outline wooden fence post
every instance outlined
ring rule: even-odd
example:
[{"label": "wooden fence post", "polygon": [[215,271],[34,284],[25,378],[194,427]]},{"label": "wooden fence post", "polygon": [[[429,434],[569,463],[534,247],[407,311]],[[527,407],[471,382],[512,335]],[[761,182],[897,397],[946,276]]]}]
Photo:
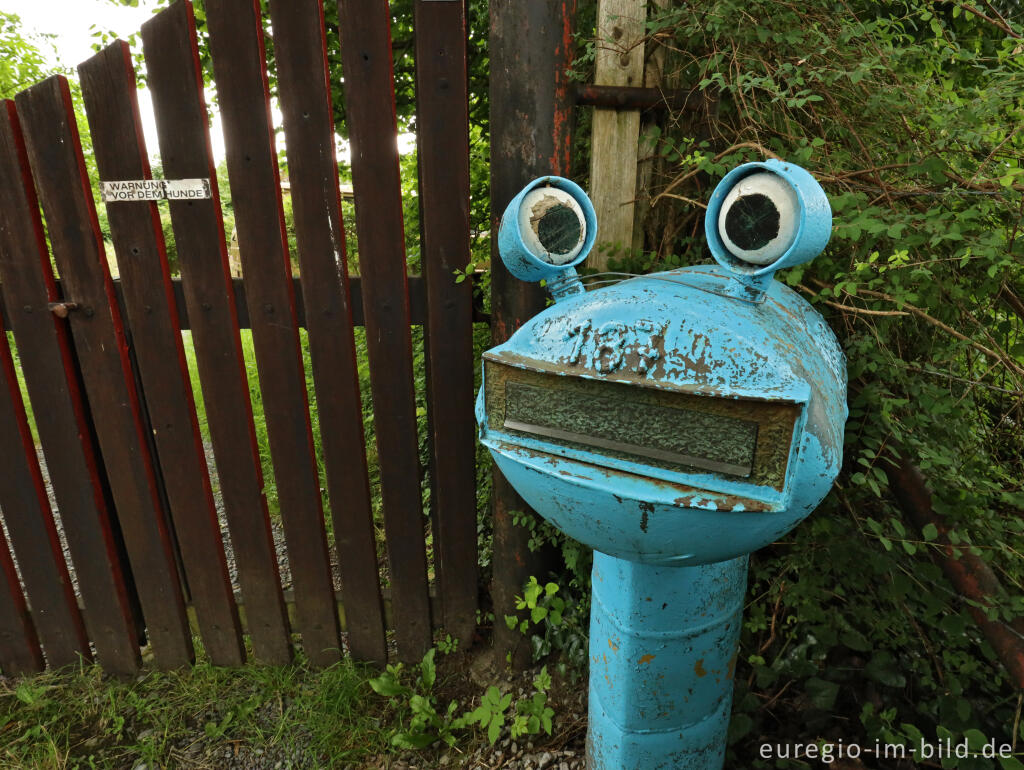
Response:
[{"label": "wooden fence post", "polygon": [[[598,244],[587,261],[587,266],[604,271],[616,245],[623,248],[632,248],[641,111],[595,108],[592,126],[590,193],[599,223]],[[638,87],[644,86],[644,40],[647,0],[600,0],[598,7],[597,46],[595,85]],[[611,244],[613,249],[601,248],[602,244]]]},{"label": "wooden fence post", "polygon": [[[573,101],[565,73],[572,59],[575,0],[493,0],[490,5],[491,84],[490,89],[492,234],[496,236],[504,208],[522,187],[539,174],[569,174]],[[526,664],[529,651],[522,634],[507,627],[503,616],[514,613],[514,598],[530,575],[543,576],[544,565],[540,556],[528,550],[529,530],[512,524],[512,513],[531,511],[495,467],[493,474],[494,547],[492,599],[495,618],[493,644],[498,655],[513,653],[513,665]],[[492,240],[492,343],[499,344],[544,306],[543,289],[512,277],[501,263],[495,236]]]}]

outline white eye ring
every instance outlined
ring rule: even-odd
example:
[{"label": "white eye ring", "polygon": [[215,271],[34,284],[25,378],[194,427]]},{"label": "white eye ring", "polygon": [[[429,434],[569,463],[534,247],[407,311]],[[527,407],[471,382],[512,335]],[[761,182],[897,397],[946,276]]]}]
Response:
[{"label": "white eye ring", "polygon": [[[586,239],[586,223],[583,209],[570,192],[554,187],[537,187],[525,195],[519,208],[518,217],[519,232],[525,246],[536,258],[553,265],[563,265],[573,261],[580,253]],[[575,215],[576,223],[572,222],[569,212]]]},{"label": "white eye ring", "polygon": [[800,204],[796,192],[789,183],[777,174],[769,172],[759,172],[742,178],[725,196],[718,218],[718,232],[725,246],[734,257],[751,264],[768,265],[782,257],[794,243],[799,225]]}]

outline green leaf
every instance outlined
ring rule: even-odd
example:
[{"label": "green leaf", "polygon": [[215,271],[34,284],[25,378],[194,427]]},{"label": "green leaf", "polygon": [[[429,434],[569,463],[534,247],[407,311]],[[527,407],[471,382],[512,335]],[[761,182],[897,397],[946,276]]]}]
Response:
[{"label": "green leaf", "polygon": [[979,729],[972,728],[964,731],[964,735],[969,747],[974,750],[980,750],[984,745],[988,743],[988,738]]},{"label": "green leaf", "polygon": [[818,708],[824,711],[831,711],[835,704],[840,689],[837,683],[824,680],[816,677],[812,677],[806,681],[805,688],[811,702]]},{"label": "green leaf", "polygon": [[841,635],[840,640],[844,645],[853,650],[863,652],[871,651],[871,643],[859,632],[851,629],[845,632]]},{"label": "green leaf", "polygon": [[489,742],[492,746],[496,743],[500,735],[500,732],[504,719],[500,723],[496,717],[490,723],[487,734]]},{"label": "green leaf", "polygon": [[369,680],[370,687],[378,694],[387,697],[411,693],[411,690],[385,674],[384,676]]},{"label": "green leaf", "polygon": [[902,687],[906,685],[906,678],[897,665],[895,660],[890,653],[884,651],[875,655],[868,663],[865,668],[866,675],[878,683],[891,687]]},{"label": "green leaf", "polygon": [[729,724],[727,741],[730,746],[750,733],[754,726],[754,720],[747,714],[741,713],[734,714]]},{"label": "green leaf", "polygon": [[922,535],[926,541],[934,541],[938,536],[938,530],[935,524],[928,522],[922,530]]}]

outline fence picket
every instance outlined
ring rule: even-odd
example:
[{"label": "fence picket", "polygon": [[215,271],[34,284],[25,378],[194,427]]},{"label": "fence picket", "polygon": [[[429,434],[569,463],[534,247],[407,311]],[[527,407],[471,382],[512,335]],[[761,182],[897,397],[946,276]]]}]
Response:
[{"label": "fence picket", "polygon": [[356,200],[356,223],[382,491],[382,497],[393,601],[393,620],[400,659],[418,661],[432,642],[421,491],[404,239],[388,3],[381,0],[348,0],[338,3],[346,109],[352,152],[352,169]]},{"label": "fence picket", "polygon": [[[212,197],[163,202],[119,201],[106,208],[120,276],[116,284],[110,274],[66,79],[56,75],[0,106],[0,328],[13,331],[36,416],[57,505],[51,512],[6,340],[0,339],[0,445],[8,450],[0,497],[14,555],[26,565],[19,579],[7,543],[0,538],[0,566],[8,583],[0,598],[0,665],[13,672],[89,658],[91,638],[98,662],[111,674],[130,675],[138,669],[144,632],[160,668],[187,665],[195,659],[185,603],[190,600],[207,653],[214,663],[237,666],[245,661],[244,631],[261,663],[284,664],[292,659],[290,608],[310,662],[324,666],[339,660],[343,639],[355,660],[387,661],[387,603],[399,659],[417,662],[430,645],[436,623],[467,645],[475,637],[478,588],[473,400],[473,321],[482,320],[471,283],[454,279],[470,262],[467,24],[464,4],[413,0],[423,277],[407,275],[388,1],[337,0],[345,97],[355,190],[360,275],[348,276],[331,100],[332,86],[323,7],[318,0],[268,0],[289,173],[299,277],[293,279],[271,112],[260,0],[206,0],[205,23],[227,150],[227,165],[244,280],[231,277],[204,94],[204,76],[191,0],[177,0],[141,27],[165,179],[208,179]],[[129,46],[119,40],[78,67],[98,172],[104,181],[151,179]],[[282,587],[243,352],[242,328],[251,329],[292,583]],[[354,326],[365,325],[388,564],[386,589],[381,586]],[[190,330],[242,599],[236,603],[180,331]],[[310,414],[300,325],[307,331],[340,581],[335,591]],[[424,516],[412,325],[423,326],[432,511]],[[181,278],[171,278],[159,211],[168,205]],[[427,526],[432,526],[437,595],[433,604],[427,558]],[[65,564],[55,521],[59,512],[72,560]],[[78,606],[69,573],[72,562],[83,606]],[[339,629],[339,596],[344,606],[344,638]]]},{"label": "fence picket", "polygon": [[145,23],[141,32],[164,172],[168,178],[209,178],[212,190],[211,200],[172,201],[169,205],[182,278],[182,283],[222,493],[244,604],[244,613],[255,656],[267,664],[285,664],[292,656],[288,618],[280,583],[267,506],[239,332],[238,314],[230,277],[215,169],[212,157],[192,6],[187,0],[180,0]]},{"label": "fence picket", "polygon": [[50,666],[58,667],[79,662],[80,656],[88,661],[92,660],[85,631],[61,548],[27,420],[15,369],[4,328],[0,325],[0,446],[4,447],[4,467],[0,475],[0,505],[15,554],[18,558],[25,590],[33,607],[34,623]]},{"label": "fence picket", "polygon": [[170,668],[191,664],[193,651],[177,570],[158,493],[153,463],[143,434],[139,402],[128,359],[125,336],[110,277],[80,145],[68,82],[56,75],[17,95],[16,105],[25,130],[25,142],[49,230],[55,260],[68,297],[80,307],[69,316],[98,439],[133,571],[146,575],[137,585],[149,639],[158,666]]},{"label": "fence picket", "polygon": [[129,595],[125,582],[91,439],[68,336],[67,323],[50,314],[47,304],[59,299],[51,268],[38,203],[14,102],[6,100],[0,107],[0,280],[31,402],[46,406],[35,411],[35,419],[84,605],[85,626],[94,644],[98,661],[111,674],[129,676],[136,672],[140,661]]},{"label": "fence picket", "polygon": [[30,617],[6,539],[0,530],[0,571],[2,575],[3,585],[0,591],[0,667],[5,675],[12,676],[35,673],[43,669],[44,661],[35,630]]},{"label": "fence picket", "polygon": [[307,324],[324,457],[338,557],[349,649],[356,660],[386,661],[383,607],[380,593],[353,329],[352,312],[333,133],[331,102],[322,6],[318,0],[272,0],[270,7],[281,110],[283,114],[305,319]]},{"label": "fence picket", "polygon": [[[219,665],[240,665],[244,660],[241,632],[225,557],[177,319],[159,215],[155,202],[123,201],[107,205],[108,221],[119,267],[126,311],[169,503],[202,639],[211,661]],[[117,41],[78,67],[98,172],[102,180],[138,180],[152,178],[138,108],[134,70],[128,43]]]},{"label": "fence picket", "polygon": [[427,292],[428,391],[431,437],[437,572],[446,631],[467,645],[475,632],[477,601],[477,563],[473,391],[474,367],[472,321],[473,311],[472,282],[456,282],[455,270],[464,270],[470,261],[469,199],[470,195],[465,8],[462,3],[442,3],[415,1],[417,117],[422,217],[421,257]]},{"label": "fence picket", "polygon": [[306,655],[314,665],[329,665],[340,658],[340,645],[337,609],[332,580],[296,315],[268,91],[258,0],[209,0],[206,9],[211,53],[225,136],[226,154],[237,231],[270,446],[295,592],[296,613]]}]

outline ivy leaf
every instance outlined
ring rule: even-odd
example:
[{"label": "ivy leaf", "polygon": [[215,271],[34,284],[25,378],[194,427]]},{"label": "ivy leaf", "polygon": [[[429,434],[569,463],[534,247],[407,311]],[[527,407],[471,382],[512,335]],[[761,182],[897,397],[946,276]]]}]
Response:
[{"label": "ivy leaf", "polygon": [[890,653],[884,651],[875,655],[868,663],[865,668],[865,674],[874,681],[890,687],[900,688],[906,686],[906,678],[897,665],[896,661]]},{"label": "ivy leaf", "polygon": [[824,680],[817,677],[812,677],[806,681],[805,688],[811,702],[818,708],[824,711],[832,711],[839,693],[839,686],[837,683]]}]

